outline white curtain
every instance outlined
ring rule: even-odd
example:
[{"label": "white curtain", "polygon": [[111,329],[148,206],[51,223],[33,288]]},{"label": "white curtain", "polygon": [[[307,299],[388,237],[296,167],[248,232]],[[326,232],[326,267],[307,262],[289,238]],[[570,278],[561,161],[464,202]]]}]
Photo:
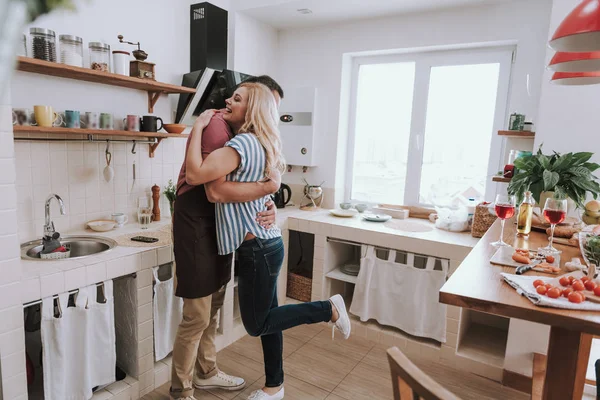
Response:
[{"label": "white curtain", "polygon": [[431,338],[441,342],[446,342],[446,306],[440,303],[438,299],[440,289],[446,281],[448,269],[448,260],[440,260],[441,270],[434,270],[435,262],[435,257],[428,257],[425,269],[414,268],[414,255],[408,252],[405,263],[396,262],[396,251],[390,250],[388,260],[382,260],[376,257],[374,246],[368,246],[366,254],[361,260],[361,266],[353,296],[350,312],[360,317],[361,321],[373,319],[383,325],[395,327],[414,336]]},{"label": "white curtain", "polygon": [[96,285],[81,288],[76,295],[74,307],[68,307],[69,293],[59,294],[56,310],[53,297],[42,299],[42,313],[41,332],[43,351],[44,400],[86,400],[92,398],[92,387],[109,384],[115,381],[116,350],[115,345],[114,312],[113,281],[103,281],[105,303],[97,303]]}]

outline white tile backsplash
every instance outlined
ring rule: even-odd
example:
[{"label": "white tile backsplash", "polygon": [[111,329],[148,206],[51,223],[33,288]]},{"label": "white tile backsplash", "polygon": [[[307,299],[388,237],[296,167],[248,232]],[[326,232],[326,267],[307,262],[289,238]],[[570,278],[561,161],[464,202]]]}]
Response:
[{"label": "white tile backsplash", "polygon": [[[126,212],[132,223],[136,221],[137,199],[142,196],[150,196],[151,185],[158,184],[163,190],[169,179],[175,180],[183,161],[185,146],[173,143],[174,139],[162,141],[154,158],[148,158],[148,145],[137,145],[135,155],[131,153],[131,143],[111,143],[110,147],[114,177],[109,183],[104,180],[103,172],[105,165],[105,143],[16,142],[14,148],[14,160],[4,160],[0,151],[0,185],[1,189],[7,188],[3,185],[15,182],[15,161],[18,166],[16,173],[16,200],[14,191],[0,202],[0,210],[18,207],[17,221],[22,228],[20,232],[20,241],[30,240],[38,236],[41,229],[34,230],[30,224],[25,225],[22,223],[44,219],[44,201],[50,193],[56,193],[68,203],[67,214],[61,221],[60,230],[81,230],[87,221],[98,218],[108,218],[113,212]],[[133,181],[132,163],[136,162],[136,182]],[[59,215],[52,210],[52,218],[56,221]],[[168,204],[165,200],[161,204]]]}]

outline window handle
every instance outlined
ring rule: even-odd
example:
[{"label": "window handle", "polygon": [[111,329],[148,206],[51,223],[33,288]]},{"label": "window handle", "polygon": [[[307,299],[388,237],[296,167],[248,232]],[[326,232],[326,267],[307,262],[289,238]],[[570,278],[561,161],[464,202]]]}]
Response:
[{"label": "window handle", "polygon": [[422,147],[422,136],[421,134],[417,134],[416,137],[416,149],[420,151]]}]

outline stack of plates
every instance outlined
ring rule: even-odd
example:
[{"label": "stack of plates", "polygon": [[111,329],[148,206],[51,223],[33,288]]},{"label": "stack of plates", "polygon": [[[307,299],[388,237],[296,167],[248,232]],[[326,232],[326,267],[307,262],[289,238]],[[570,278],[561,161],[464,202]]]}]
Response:
[{"label": "stack of plates", "polygon": [[345,274],[353,276],[357,276],[359,274],[360,266],[361,265],[355,264],[346,264],[341,267],[340,268],[341,272],[345,273]]}]

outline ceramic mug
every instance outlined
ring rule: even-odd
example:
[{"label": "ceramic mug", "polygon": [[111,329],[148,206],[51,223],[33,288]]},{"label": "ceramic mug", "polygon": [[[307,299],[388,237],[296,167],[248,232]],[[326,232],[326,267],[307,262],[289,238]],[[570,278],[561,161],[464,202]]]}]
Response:
[{"label": "ceramic mug", "polygon": [[125,127],[125,130],[129,131],[133,131],[137,132],[140,131],[140,117],[136,115],[127,115],[127,117],[123,119],[123,123]]},{"label": "ceramic mug", "polygon": [[[141,129],[144,132],[157,132],[161,129],[163,128],[163,122],[162,118],[154,116],[145,116],[142,118]],[[160,121],[160,127],[156,126],[158,121]]]},{"label": "ceramic mug", "polygon": [[113,118],[112,114],[108,113],[101,113],[100,115],[100,119],[99,123],[100,129],[112,130],[113,128]]},{"label": "ceramic mug", "polygon": [[31,109],[23,108],[14,108],[12,111],[12,121],[13,125],[25,126],[36,125],[35,119]]},{"label": "ceramic mug", "polygon": [[99,114],[96,112],[86,112],[86,119],[85,117],[86,124],[88,129],[99,129],[99,122],[100,124],[99,118]]},{"label": "ceramic mug", "polygon": [[39,126],[44,127],[60,126],[62,123],[62,119],[60,115],[54,111],[51,106],[35,105],[34,108],[34,113],[36,121]]},{"label": "ceramic mug", "polygon": [[121,227],[128,222],[128,216],[123,213],[115,213],[111,214],[112,219],[116,222],[118,227],[120,228]]},{"label": "ceramic mug", "polygon": [[68,128],[80,128],[83,121],[81,121],[81,116],[79,111],[71,110],[66,110],[64,114],[65,118],[65,126]]}]

